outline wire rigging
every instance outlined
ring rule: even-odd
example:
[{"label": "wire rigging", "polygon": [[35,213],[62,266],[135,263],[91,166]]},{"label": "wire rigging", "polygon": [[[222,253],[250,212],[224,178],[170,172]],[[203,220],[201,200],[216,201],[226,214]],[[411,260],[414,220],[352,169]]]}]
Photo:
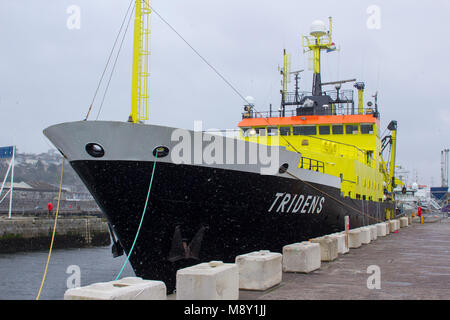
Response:
[{"label": "wire rigging", "polygon": [[121,33],[130,9],[135,1],[136,0],[131,0],[125,15],[118,33],[114,42],[113,46],[110,51],[109,56],[98,84],[93,97],[87,114],[84,120],[87,121],[93,106],[95,100],[99,90],[109,64],[114,51],[117,44],[117,42]]},{"label": "wire rigging", "polygon": [[97,120],[98,120],[100,113],[102,109],[105,98],[108,91],[109,87],[115,68],[121,51],[130,23],[131,19],[132,19],[134,10],[135,10],[135,6],[134,6],[129,17],[127,25],[125,30],[114,62],[108,81],[107,85],[105,89],[104,93],[99,109],[96,119]]}]

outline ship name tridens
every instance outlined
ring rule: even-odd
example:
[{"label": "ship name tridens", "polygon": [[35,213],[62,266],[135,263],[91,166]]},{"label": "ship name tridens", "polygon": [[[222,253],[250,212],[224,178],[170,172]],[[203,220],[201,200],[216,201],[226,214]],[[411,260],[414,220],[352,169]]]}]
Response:
[{"label": "ship name tridens", "polygon": [[316,196],[299,194],[281,193],[276,193],[275,198],[272,204],[268,210],[268,212],[293,213],[320,213],[323,208],[323,204],[325,200],[325,197]]}]

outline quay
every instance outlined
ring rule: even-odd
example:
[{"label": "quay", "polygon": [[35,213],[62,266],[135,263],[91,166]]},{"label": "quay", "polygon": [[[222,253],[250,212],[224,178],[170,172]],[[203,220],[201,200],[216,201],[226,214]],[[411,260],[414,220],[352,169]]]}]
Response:
[{"label": "quay", "polygon": [[[404,218],[392,220],[387,223],[358,228],[362,238],[369,235],[369,239],[359,246],[345,250],[339,247],[338,242],[343,240],[342,233],[316,238],[310,241],[288,246],[291,253],[283,249],[283,255],[263,250],[238,256],[235,263],[224,263],[220,261],[213,261],[182,269],[177,274],[177,292],[166,296],[166,289],[163,282],[130,277],[106,283],[100,283],[66,291],[64,299],[105,299],[194,300],[361,300],[448,300],[450,296],[450,220],[447,217],[423,224],[419,220]],[[298,272],[287,271],[287,260],[285,254],[293,254],[300,258],[295,261],[290,258],[298,266],[306,264],[312,268]],[[253,286],[264,289],[242,290]],[[374,234],[379,232],[380,236]]]},{"label": "quay", "polygon": [[[391,233],[372,242],[355,249],[350,249],[349,253],[340,256],[333,262],[322,262],[320,269],[308,274],[292,273],[283,273],[281,284],[264,292],[240,290],[238,299],[245,300],[373,300],[450,300],[450,221],[420,224],[414,223],[408,227],[402,228],[396,233]],[[372,273],[367,273],[367,268],[372,265],[378,266],[380,271],[381,289],[368,289],[367,282]]]},{"label": "quay", "polygon": [[[54,223],[54,217],[28,217],[26,216],[9,218],[1,215],[0,220],[0,253],[12,253],[21,251],[48,250],[51,240]],[[93,216],[63,216],[58,218],[55,237],[55,248],[77,248],[89,246],[110,245],[110,238],[107,223],[104,219]]]}]

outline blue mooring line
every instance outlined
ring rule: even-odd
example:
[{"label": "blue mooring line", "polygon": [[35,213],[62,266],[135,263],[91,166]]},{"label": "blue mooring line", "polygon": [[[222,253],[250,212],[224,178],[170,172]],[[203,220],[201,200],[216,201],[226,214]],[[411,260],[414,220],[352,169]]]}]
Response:
[{"label": "blue mooring line", "polygon": [[144,219],[151,190],[153,180],[155,171],[156,164],[158,153],[156,149],[155,159],[153,168],[150,182],[146,200],[144,208],[139,226],[130,251],[120,271],[115,280],[119,280],[118,279],[122,273],[133,251],[136,242],[139,235],[142,224]]}]

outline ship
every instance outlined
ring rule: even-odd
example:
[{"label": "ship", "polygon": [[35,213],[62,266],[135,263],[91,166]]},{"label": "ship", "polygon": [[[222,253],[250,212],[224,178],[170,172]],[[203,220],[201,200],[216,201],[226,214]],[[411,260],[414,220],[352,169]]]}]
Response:
[{"label": "ship", "polygon": [[[363,100],[364,83],[353,80],[321,82],[321,51],[331,52],[337,49],[332,39],[332,18],[328,28],[322,20],[314,21],[309,34],[302,37],[305,52],[311,53],[313,65],[313,83],[311,92],[301,92],[297,82],[301,72],[290,72],[289,55],[283,49],[283,66],[279,68],[282,77],[281,102],[277,111],[260,112],[249,98],[244,101],[236,135],[210,133],[198,127],[191,130],[145,123],[148,98],[146,85],[148,73],[143,71],[148,65],[147,38],[149,33],[146,21],[152,10],[147,1],[136,0],[135,16],[131,113],[127,121],[91,121],[87,119],[53,125],[45,129],[44,133],[77,173],[108,220],[113,241],[114,256],[126,253],[136,275],[145,279],[164,281],[170,293],[176,289],[176,270],[198,263],[212,261],[234,262],[237,255],[260,250],[280,252],[285,245],[344,230],[347,216],[352,229],[391,218],[395,214],[393,198],[397,121],[390,122],[387,136],[380,137],[380,115],[377,97],[365,107]],[[358,93],[357,106],[353,96],[353,88],[344,91],[341,86],[352,82]],[[295,89],[291,92],[288,87],[289,79],[293,74],[296,79]],[[388,151],[390,156],[385,161],[382,156]],[[333,84],[334,90],[323,90]]]}]

